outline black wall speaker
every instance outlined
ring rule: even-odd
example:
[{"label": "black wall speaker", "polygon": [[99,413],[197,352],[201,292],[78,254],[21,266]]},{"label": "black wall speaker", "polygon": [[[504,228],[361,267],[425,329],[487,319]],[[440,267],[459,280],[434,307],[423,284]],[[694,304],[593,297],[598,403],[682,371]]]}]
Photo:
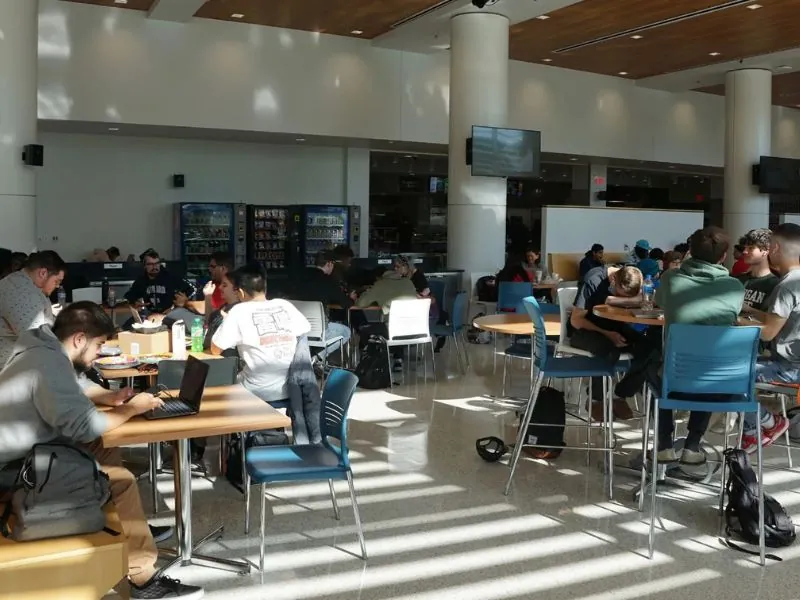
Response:
[{"label": "black wall speaker", "polygon": [[22,157],[24,164],[31,166],[43,166],[43,146],[36,144],[29,144],[24,146]]},{"label": "black wall speaker", "polygon": [[185,188],[185,176],[182,174],[174,174],[172,177],[172,184],[174,188]]}]

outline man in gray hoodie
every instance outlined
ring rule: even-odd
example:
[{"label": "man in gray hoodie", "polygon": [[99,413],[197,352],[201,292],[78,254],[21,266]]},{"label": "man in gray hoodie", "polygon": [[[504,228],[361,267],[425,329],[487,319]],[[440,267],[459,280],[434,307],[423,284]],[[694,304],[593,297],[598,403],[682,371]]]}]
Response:
[{"label": "man in gray hoodie", "polygon": [[[34,445],[60,438],[85,446],[95,457],[110,480],[111,495],[128,541],[128,558],[131,598],[200,598],[204,594],[201,589],[158,575],[155,566],[157,550],[142,508],[135,477],[122,466],[120,450],[103,448],[101,436],[131,419],[164,403],[150,394],[138,394],[132,397],[129,389],[114,393],[93,393],[92,400],[78,383],[78,374],[89,369],[96,358],[100,347],[114,331],[113,323],[99,306],[91,302],[76,302],[62,311],[52,326],[45,324],[24,333],[19,338],[0,376],[0,464],[22,459]],[[111,409],[100,413],[95,405],[107,405]]]}]

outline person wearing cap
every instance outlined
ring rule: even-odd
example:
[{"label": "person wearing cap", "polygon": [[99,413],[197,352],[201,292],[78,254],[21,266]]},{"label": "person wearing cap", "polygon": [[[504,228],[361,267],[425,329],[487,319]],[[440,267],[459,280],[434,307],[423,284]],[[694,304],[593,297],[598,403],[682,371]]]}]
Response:
[{"label": "person wearing cap", "polygon": [[598,243],[594,243],[591,247],[585,254],[579,265],[579,275],[580,281],[583,281],[586,274],[593,269],[604,265],[604,247]]},{"label": "person wearing cap", "polygon": [[649,241],[641,239],[635,243],[634,247],[629,256],[628,263],[634,266],[638,266],[639,262],[648,258],[651,247]]}]

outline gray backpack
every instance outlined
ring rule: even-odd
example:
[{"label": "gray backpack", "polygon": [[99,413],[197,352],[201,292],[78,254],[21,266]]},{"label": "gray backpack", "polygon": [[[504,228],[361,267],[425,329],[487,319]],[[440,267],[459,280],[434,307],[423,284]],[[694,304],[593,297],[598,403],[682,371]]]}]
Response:
[{"label": "gray backpack", "polygon": [[[103,508],[110,498],[110,489],[107,475],[100,470],[93,456],[81,449],[68,443],[53,442],[35,445],[26,457],[18,475],[12,498],[7,504],[0,521],[1,532],[4,536],[17,541],[27,541],[91,533],[105,530],[115,535],[119,534],[105,528],[106,518]],[[11,528],[8,522],[14,515]]]}]

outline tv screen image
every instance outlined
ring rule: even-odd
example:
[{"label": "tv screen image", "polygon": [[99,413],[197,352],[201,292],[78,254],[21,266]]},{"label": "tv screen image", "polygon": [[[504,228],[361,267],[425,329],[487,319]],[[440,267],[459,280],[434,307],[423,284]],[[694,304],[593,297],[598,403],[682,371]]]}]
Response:
[{"label": "tv screen image", "polygon": [[472,176],[512,177],[517,178],[535,178],[540,176],[541,133],[537,131],[498,128],[479,126],[472,126]]},{"label": "tv screen image", "polygon": [[759,191],[766,194],[770,193],[779,194],[795,194],[800,193],[800,160],[785,158],[761,156],[758,172],[758,181]]}]

